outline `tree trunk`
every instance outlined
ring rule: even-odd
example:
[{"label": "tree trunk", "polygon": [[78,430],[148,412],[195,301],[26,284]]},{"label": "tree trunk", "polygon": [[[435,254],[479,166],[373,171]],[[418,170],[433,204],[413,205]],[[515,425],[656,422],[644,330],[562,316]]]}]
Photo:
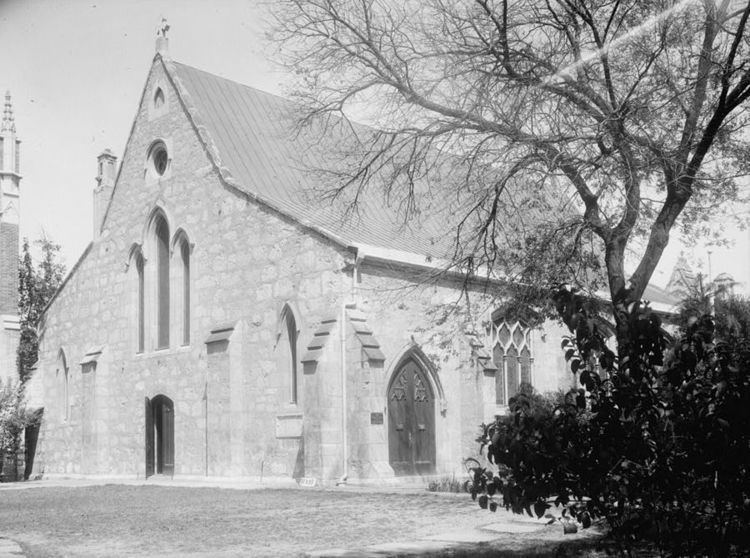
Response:
[{"label": "tree trunk", "polygon": [[605,260],[610,290],[613,317],[615,322],[615,331],[618,356],[623,357],[629,344],[629,309],[632,303],[636,301],[634,297],[635,291],[627,287],[625,276],[624,264],[625,240],[615,239],[606,243]]}]

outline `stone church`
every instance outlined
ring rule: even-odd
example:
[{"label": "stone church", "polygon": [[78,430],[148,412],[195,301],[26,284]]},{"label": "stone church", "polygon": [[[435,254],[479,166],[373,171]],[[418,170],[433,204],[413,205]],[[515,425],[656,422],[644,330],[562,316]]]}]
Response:
[{"label": "stone church", "polygon": [[5,94],[5,101],[0,130],[0,382],[14,381],[18,379],[16,355],[19,339],[18,292],[19,225],[20,197],[20,140],[17,136],[10,94]]},{"label": "stone church", "polygon": [[524,381],[544,392],[573,385],[559,348],[561,329],[555,322],[533,329],[494,312],[484,286],[470,287],[471,312],[460,303],[464,280],[452,274],[437,275],[420,230],[401,228],[386,207],[373,207],[358,219],[345,219],[328,205],[315,206],[304,193],[312,177],[296,161],[311,148],[286,125],[295,107],[286,100],[171,60],[162,34],[119,167],[115,155],[105,150],[98,158],[93,239],[46,310],[40,329],[42,345],[30,392],[38,395],[30,404],[44,409],[33,474],[46,476],[152,476],[315,479],[319,481],[380,482],[461,472],[463,459],[477,454],[476,439],[479,424],[507,410],[507,401]]}]

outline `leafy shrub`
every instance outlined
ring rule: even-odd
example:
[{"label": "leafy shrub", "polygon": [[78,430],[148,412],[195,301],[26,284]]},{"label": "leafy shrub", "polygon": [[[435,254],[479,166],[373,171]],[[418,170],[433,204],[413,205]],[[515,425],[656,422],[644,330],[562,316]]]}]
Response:
[{"label": "leafy shrub", "polygon": [[695,320],[668,352],[659,317],[645,308],[635,307],[627,313],[628,336],[616,355],[608,348],[593,316],[588,313],[584,298],[565,290],[557,294],[559,310],[572,335],[562,341],[565,355],[582,387],[570,391],[552,410],[531,403],[530,395],[522,393],[511,403],[511,416],[484,427],[480,440],[497,471],[476,471],[473,490],[483,508],[501,493],[503,506],[516,512],[544,517],[552,502],[564,506],[585,528],[596,518],[603,518],[621,544],[648,540],[677,555],[707,554],[726,555],[750,536],[750,340],[740,335],[719,336],[710,315]]},{"label": "leafy shrub", "polygon": [[23,391],[21,385],[7,382],[4,385],[0,379],[0,459],[7,453],[13,453],[17,451],[20,438],[20,434],[26,425],[26,421],[23,406]]},{"label": "leafy shrub", "polygon": [[428,485],[428,491],[435,492],[447,492],[458,493],[463,491],[463,483],[453,475],[449,477],[444,477],[438,480],[430,481]]}]

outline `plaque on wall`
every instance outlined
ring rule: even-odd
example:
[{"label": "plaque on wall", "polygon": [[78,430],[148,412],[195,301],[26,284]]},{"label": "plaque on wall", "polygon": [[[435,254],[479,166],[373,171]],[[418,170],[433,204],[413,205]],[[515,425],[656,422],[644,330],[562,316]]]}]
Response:
[{"label": "plaque on wall", "polygon": [[381,412],[372,412],[371,415],[371,424],[374,425],[380,425],[384,424],[384,414]]},{"label": "plaque on wall", "polygon": [[298,438],[302,436],[303,416],[300,414],[288,414],[284,415],[276,415],[276,438]]}]

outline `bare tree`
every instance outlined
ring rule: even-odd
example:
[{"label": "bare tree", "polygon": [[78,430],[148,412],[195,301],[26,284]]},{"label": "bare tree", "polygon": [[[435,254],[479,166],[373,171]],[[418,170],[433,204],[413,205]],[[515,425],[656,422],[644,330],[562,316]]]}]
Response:
[{"label": "bare tree", "polygon": [[[390,193],[401,187],[409,207],[419,205],[420,185],[451,184],[455,198],[455,260],[470,269],[512,263],[531,253],[537,263],[569,261],[570,257],[601,258],[614,307],[619,342],[627,340],[626,307],[641,298],[676,224],[695,230],[717,208],[739,196],[737,177],[747,174],[748,146],[743,130],[749,116],[744,104],[750,94],[750,47],[746,30],[750,3],[721,0],[273,0],[276,27],[271,37],[281,45],[282,60],[297,72],[296,93],[308,108],[308,122],[332,115],[360,114],[377,131],[365,136],[356,163],[336,172],[335,192],[360,191],[375,182]],[[626,256],[633,251],[639,254],[633,274],[626,276]],[[511,228],[516,239],[510,239],[506,225],[512,216],[521,225]],[[545,265],[549,275],[561,274],[560,266]]]}]

